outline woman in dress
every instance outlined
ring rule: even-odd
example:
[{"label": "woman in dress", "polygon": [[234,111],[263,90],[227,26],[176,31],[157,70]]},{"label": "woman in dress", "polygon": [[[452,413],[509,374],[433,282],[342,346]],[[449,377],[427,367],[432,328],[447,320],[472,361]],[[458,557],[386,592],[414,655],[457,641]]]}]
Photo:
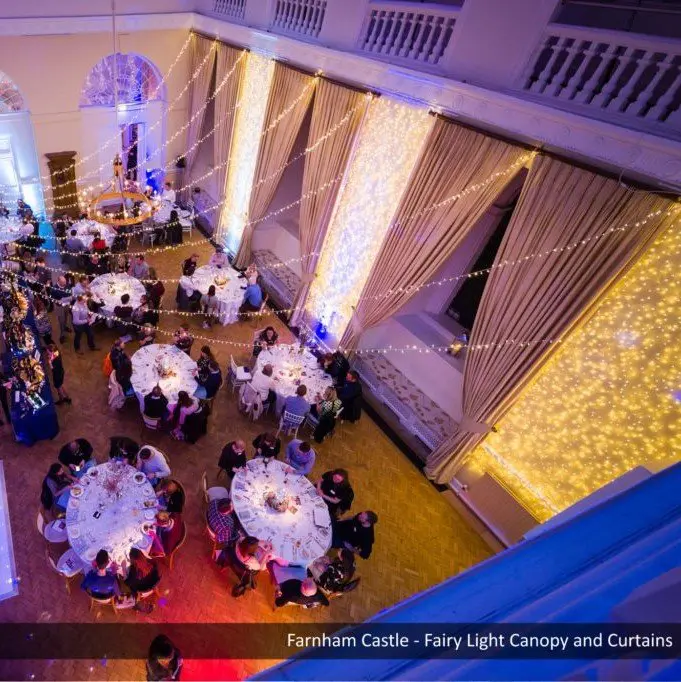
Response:
[{"label": "woman in dress", "polygon": [[182,428],[187,417],[195,412],[199,409],[199,400],[189,395],[185,390],[178,393],[178,400],[172,409],[172,422],[176,425],[171,432],[171,436],[178,440],[183,440],[184,436]]},{"label": "woman in dress", "polygon": [[311,406],[310,412],[319,422],[313,434],[314,438],[317,443],[321,443],[328,434],[332,433],[335,427],[336,417],[336,413],[341,409],[342,405],[340,399],[338,399],[336,391],[333,387],[328,387],[325,392],[323,398],[317,403]]},{"label": "woman in dress", "polygon": [[173,245],[182,244],[183,238],[182,226],[181,226],[177,210],[171,210],[169,219],[165,229],[166,237],[165,235],[166,242]]},{"label": "woman in dress", "polygon": [[52,343],[47,346],[47,359],[52,371],[53,382],[53,386],[57,393],[59,398],[55,404],[60,405],[64,403],[71,404],[72,400],[68,395],[64,386],[65,371],[63,365],[63,360],[59,351],[56,345]]},{"label": "woman in dress", "polygon": [[68,503],[71,487],[75,479],[70,475],[61,463],[55,462],[50,467],[47,475],[43,481],[43,486],[41,496],[41,501],[45,510],[50,510],[54,504],[60,512],[64,512]]}]

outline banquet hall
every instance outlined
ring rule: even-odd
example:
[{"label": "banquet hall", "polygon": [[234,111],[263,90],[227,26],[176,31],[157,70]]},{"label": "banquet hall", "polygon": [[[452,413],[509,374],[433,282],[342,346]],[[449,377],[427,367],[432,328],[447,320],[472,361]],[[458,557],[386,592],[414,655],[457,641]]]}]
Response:
[{"label": "banquet hall", "polygon": [[[379,2],[371,0],[115,0],[105,3],[0,0],[0,623],[16,626],[0,646],[0,679],[65,680],[206,679],[328,679],[314,653],[273,643],[282,627],[329,633],[367,623],[462,623],[561,622],[630,622],[633,594],[663,623],[661,588],[679,590],[681,507],[672,492],[681,474],[679,345],[681,178],[681,16],[671,3],[534,0],[462,0]],[[347,679],[514,679],[514,668],[439,668],[411,650],[401,674],[390,660],[341,662]],[[533,678],[560,679],[585,672],[575,662],[538,664]],[[593,660],[594,679],[617,679],[616,673]],[[607,582],[591,571],[612,566]]]}]

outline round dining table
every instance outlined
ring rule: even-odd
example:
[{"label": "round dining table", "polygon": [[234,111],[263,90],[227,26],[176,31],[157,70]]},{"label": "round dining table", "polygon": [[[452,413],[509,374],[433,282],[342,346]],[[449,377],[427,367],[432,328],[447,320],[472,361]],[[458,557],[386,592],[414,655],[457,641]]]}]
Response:
[{"label": "round dining table", "polygon": [[256,457],[247,462],[245,466],[235,473],[231,487],[231,497],[235,513],[244,529],[248,534],[271,544],[275,556],[293,565],[307,566],[328,551],[332,542],[331,521],[327,505],[317,492],[314,486],[306,477],[296,473],[291,467],[277,460]]},{"label": "round dining table", "polygon": [[19,218],[0,218],[0,244],[6,244],[23,239],[33,234],[33,225],[29,224],[24,224]]},{"label": "round dining table", "polygon": [[219,320],[221,324],[226,325],[238,321],[239,308],[242,303],[244,292],[241,286],[245,286],[246,280],[239,278],[239,272],[230,267],[221,267],[209,265],[197,268],[192,277],[184,277],[180,278],[180,284],[189,298],[197,289],[202,295],[207,294],[209,287],[214,284],[216,291],[216,296],[219,302]]},{"label": "round dining table", "polygon": [[90,287],[94,295],[102,300],[104,304],[101,312],[106,315],[112,315],[116,306],[122,305],[121,298],[124,294],[128,294],[130,297],[129,305],[135,309],[140,305],[142,296],[146,294],[146,290],[143,284],[135,278],[125,273],[108,273],[97,277],[91,282]]},{"label": "round dining table", "polygon": [[115,230],[109,225],[88,219],[84,219],[75,222],[67,231],[67,236],[70,236],[73,229],[77,232],[77,236],[83,243],[87,249],[90,249],[96,233],[98,233],[105,242],[107,247],[111,247],[116,234]]},{"label": "round dining table", "polygon": [[198,386],[195,376],[197,369],[197,364],[191,357],[173,345],[165,344],[151,344],[140,349],[133,355],[131,360],[133,370],[131,382],[143,411],[144,403],[144,397],[158,384],[171,405],[177,402],[179,391],[184,390],[192,397]]},{"label": "round dining table", "polygon": [[320,368],[316,359],[309,349],[297,345],[278,345],[262,350],[257,357],[256,367],[258,371],[268,364],[272,365],[277,399],[276,412],[281,412],[284,402],[287,397],[295,395],[298,386],[304,384],[307,389],[307,400],[315,403],[333,383],[333,379]]},{"label": "round dining table", "polygon": [[161,202],[158,208],[153,215],[153,222],[157,224],[162,224],[167,223],[170,219],[170,215],[173,210],[177,211],[179,221],[182,227],[189,227],[192,225],[193,215],[193,211],[184,209],[176,205],[172,205],[167,202]]},{"label": "round dining table", "polygon": [[158,501],[153,488],[146,476],[128,464],[118,461],[110,461],[90,468],[71,489],[66,511],[65,521],[68,540],[73,550],[86,565],[91,564],[99,550],[105,549],[112,560],[120,565],[122,561],[129,559],[129,551],[134,546],[146,552],[151,546]]}]

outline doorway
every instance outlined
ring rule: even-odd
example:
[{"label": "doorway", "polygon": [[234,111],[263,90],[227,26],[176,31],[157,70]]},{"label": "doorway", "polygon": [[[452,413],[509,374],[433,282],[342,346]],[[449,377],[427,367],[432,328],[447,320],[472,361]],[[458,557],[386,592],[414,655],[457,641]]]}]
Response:
[{"label": "doorway", "polygon": [[136,181],[140,178],[144,178],[144,173],[143,162],[146,158],[145,149],[146,139],[145,128],[145,124],[137,122],[120,126],[121,134],[121,156],[125,169],[125,173],[127,180]]}]

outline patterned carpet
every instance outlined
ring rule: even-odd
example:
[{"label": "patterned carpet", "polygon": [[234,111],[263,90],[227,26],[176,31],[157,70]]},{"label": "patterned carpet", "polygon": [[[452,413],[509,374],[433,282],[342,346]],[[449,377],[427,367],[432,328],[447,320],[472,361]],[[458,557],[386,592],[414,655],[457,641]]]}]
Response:
[{"label": "patterned carpet", "polygon": [[[208,435],[193,446],[173,441],[166,434],[144,430],[137,406],[130,401],[120,413],[108,409],[106,381],[101,371],[103,356],[116,336],[111,331],[98,331],[96,340],[101,351],[75,355],[69,338],[64,348],[67,387],[73,399],[72,406],[59,407],[61,432],[53,442],[43,441],[28,449],[14,443],[7,427],[0,428],[0,449],[5,471],[20,595],[0,603],[0,622],[51,623],[116,622],[115,616],[107,611],[88,612],[88,598],[76,585],[68,596],[63,579],[51,571],[45,557],[46,544],[35,528],[42,479],[62,444],[76,437],[86,437],[94,446],[97,459],[105,459],[110,435],[126,435],[159,448],[168,455],[174,475],[187,489],[186,519],[189,539],[178,554],[172,572],[164,571],[161,586],[162,596],[155,611],[147,615],[129,610],[120,614],[120,623],[359,622],[416,592],[456,574],[488,557],[490,552],[482,540],[366,415],[356,424],[346,426],[342,435],[319,446],[313,480],[332,467],[348,468],[355,492],[354,512],[371,508],[379,514],[374,552],[368,561],[359,560],[358,573],[362,581],[357,591],[333,602],[330,608],[308,611],[292,608],[273,611],[273,592],[268,580],[260,579],[257,590],[236,601],[231,597],[232,575],[219,572],[210,560],[210,548],[201,514],[200,478],[207,470],[210,485],[215,483],[218,456],[224,444],[238,436],[249,442],[262,430],[276,428],[272,416],[263,423],[250,424],[237,411],[235,398],[227,387],[217,396]],[[0,661],[0,679],[144,680],[144,664],[141,660]],[[227,661],[188,661],[182,679],[241,679],[275,662],[264,660],[235,660]],[[151,254],[148,258],[162,277],[178,277],[180,261],[196,250],[205,263],[211,251],[207,245]],[[216,340],[250,341],[256,325],[244,323],[202,331],[199,319],[192,318],[192,332]],[[248,359],[248,351],[214,343],[213,347],[223,369],[231,352],[240,363]],[[173,331],[185,318],[164,314],[160,326]],[[166,308],[174,308],[175,285],[166,285]],[[292,338],[284,326],[273,316],[283,341]],[[50,546],[55,557],[67,548]],[[194,357],[205,341],[196,340]]]}]

